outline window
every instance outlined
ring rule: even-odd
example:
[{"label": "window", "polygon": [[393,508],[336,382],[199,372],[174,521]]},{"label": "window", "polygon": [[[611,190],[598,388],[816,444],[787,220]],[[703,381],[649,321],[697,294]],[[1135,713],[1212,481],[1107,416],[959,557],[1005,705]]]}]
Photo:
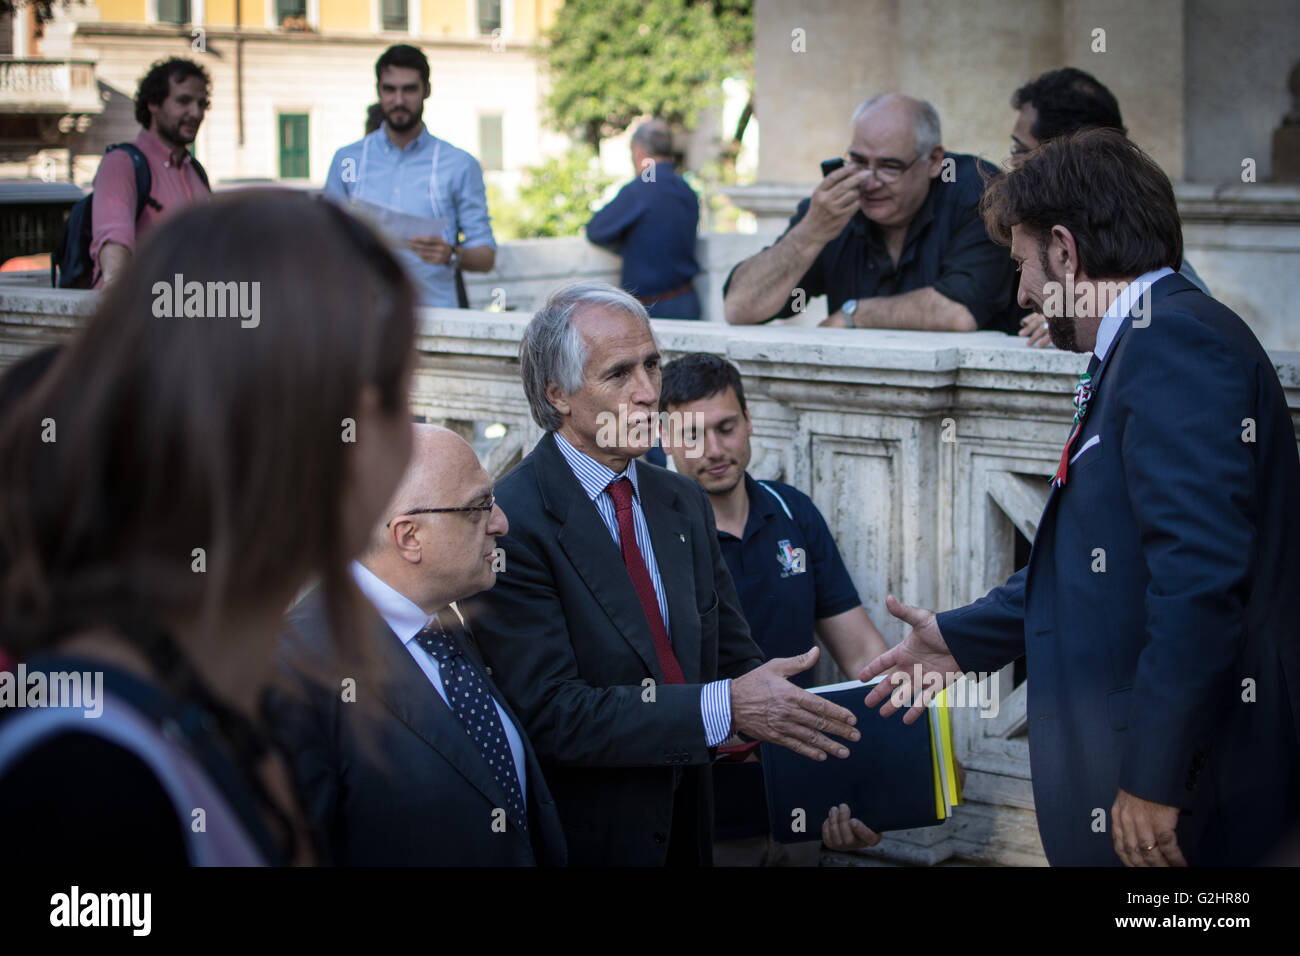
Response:
[{"label": "window", "polygon": [[478,0],[478,25],[480,35],[491,35],[493,31],[500,30],[502,26],[501,9],[501,0]]},{"label": "window", "polygon": [[482,169],[486,171],[499,171],[504,169],[503,130],[503,118],[501,114],[480,114],[479,119],[479,158]]},{"label": "window", "polygon": [[279,174],[281,179],[309,179],[309,134],[307,114],[279,114],[279,141],[280,145]]},{"label": "window", "polygon": [[157,18],[159,23],[186,24],[191,22],[191,5],[190,0],[157,0]]},{"label": "window", "polygon": [[286,19],[306,25],[307,0],[275,0],[275,22],[277,26],[284,26]]},{"label": "window", "polygon": [[382,30],[407,31],[409,21],[407,0],[381,0],[381,12]]}]

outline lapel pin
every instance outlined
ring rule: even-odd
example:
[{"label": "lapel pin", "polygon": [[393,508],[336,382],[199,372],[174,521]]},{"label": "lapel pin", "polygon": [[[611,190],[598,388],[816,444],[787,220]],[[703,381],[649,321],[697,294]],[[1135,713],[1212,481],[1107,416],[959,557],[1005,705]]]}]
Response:
[{"label": "lapel pin", "polygon": [[686,536],[683,534],[679,534],[679,537],[680,541],[684,543],[686,540]]}]

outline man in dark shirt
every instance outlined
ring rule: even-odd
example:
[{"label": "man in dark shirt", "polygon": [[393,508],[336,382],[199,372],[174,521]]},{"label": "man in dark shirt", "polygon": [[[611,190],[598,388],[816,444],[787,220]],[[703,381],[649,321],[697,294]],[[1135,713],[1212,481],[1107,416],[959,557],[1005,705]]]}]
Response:
[{"label": "man in dark shirt", "polygon": [[871,96],[856,111],[845,165],[826,176],[809,199],[803,200],[779,241],[734,268],[724,287],[725,318],[731,324],[752,324],[795,315],[814,296],[827,295],[829,315],[822,326],[961,331],[992,329],[1014,334],[1023,311],[1015,302],[1015,270],[1006,251],[990,240],[978,212],[986,172],[996,171],[973,157],[945,152],[940,143],[939,118],[931,104],[898,94]]},{"label": "man in dark shirt", "polygon": [[613,200],[593,216],[587,227],[587,238],[593,243],[622,254],[621,286],[645,306],[652,318],[700,319],[703,311],[691,280],[701,271],[694,257],[700,207],[695,193],[676,172],[672,160],[671,132],[663,120],[651,120],[639,126],[632,138],[632,157],[637,176],[622,188]]},{"label": "man in dark shirt", "polygon": [[[1011,134],[1010,167],[1019,167],[1030,153],[1044,142],[1089,127],[1112,128],[1127,136],[1117,99],[1107,87],[1089,73],[1071,66],[1044,73],[1015,91],[1010,104],[1017,114]],[[1034,312],[1022,316],[1019,336],[1030,338],[1028,345],[1038,348],[1052,347],[1046,321],[1041,314]],[[1185,258],[1177,271],[1208,296],[1211,291]]]},{"label": "man in dark shirt", "polygon": [[[681,440],[668,448],[678,472],[694,479],[707,491],[714,512],[718,542],[755,642],[769,659],[803,654],[819,635],[844,673],[854,677],[868,661],[887,647],[862,604],[825,520],[808,496],[786,483],[756,480],[745,472],[751,458],[751,426],[739,372],[729,361],[713,355],[694,352],[663,366],[660,409],[682,419]],[[760,764],[751,762],[715,764],[715,865],[817,865],[818,843],[780,844],[771,839]],[[803,688],[814,686],[813,672],[807,670],[790,679]]]}]

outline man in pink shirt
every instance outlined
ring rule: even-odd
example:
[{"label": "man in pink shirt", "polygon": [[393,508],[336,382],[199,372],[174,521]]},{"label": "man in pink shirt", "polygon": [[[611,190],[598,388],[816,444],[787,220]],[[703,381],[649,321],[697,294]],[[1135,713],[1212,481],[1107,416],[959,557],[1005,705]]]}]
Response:
[{"label": "man in pink shirt", "polygon": [[192,203],[206,201],[211,197],[206,178],[189,152],[208,107],[209,78],[202,66],[187,59],[173,58],[156,63],[141,80],[135,99],[135,114],[142,128],[133,145],[145,155],[153,181],[149,200],[137,219],[138,198],[133,160],[125,149],[113,149],[103,157],[93,184],[91,256],[95,263],[95,289],[111,281],[130,260],[138,240],[161,220]]}]

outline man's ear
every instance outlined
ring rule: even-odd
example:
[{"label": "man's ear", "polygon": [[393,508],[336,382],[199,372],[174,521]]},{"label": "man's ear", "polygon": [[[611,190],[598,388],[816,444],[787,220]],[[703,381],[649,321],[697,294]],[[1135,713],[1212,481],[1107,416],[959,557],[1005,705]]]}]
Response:
[{"label": "man's ear", "polygon": [[546,398],[559,414],[567,416],[571,411],[571,406],[568,397],[556,383],[552,382],[547,384],[546,393]]},{"label": "man's ear", "polygon": [[746,424],[747,435],[752,437],[754,432],[751,418],[747,408],[743,410],[743,414]]},{"label": "man's ear", "polygon": [[936,145],[932,150],[927,160],[929,178],[936,178],[942,171],[943,162],[946,152],[942,145]]},{"label": "man's ear", "polygon": [[1049,261],[1060,269],[1062,274],[1068,275],[1073,274],[1076,283],[1084,278],[1079,267],[1078,249],[1074,238],[1069,229],[1062,225],[1057,224],[1052,227],[1048,247],[1048,255]]},{"label": "man's ear", "polygon": [[418,564],[422,558],[422,547],[417,534],[417,524],[408,515],[394,519],[388,531],[390,542],[399,556],[413,564]]},{"label": "man's ear", "polygon": [[431,94],[431,83],[426,81],[424,84],[424,90],[422,98],[423,100],[427,100]]}]

